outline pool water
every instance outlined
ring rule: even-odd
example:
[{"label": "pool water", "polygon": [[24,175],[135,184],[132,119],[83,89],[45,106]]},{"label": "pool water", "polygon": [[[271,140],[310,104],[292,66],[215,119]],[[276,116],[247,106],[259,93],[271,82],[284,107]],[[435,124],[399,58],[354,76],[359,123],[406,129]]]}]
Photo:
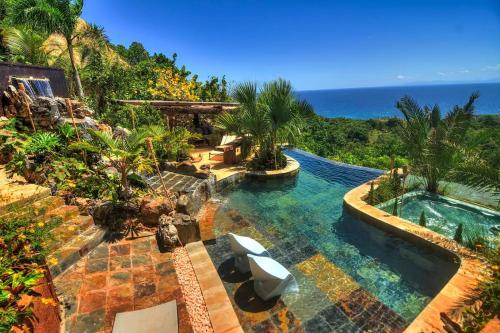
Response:
[{"label": "pool water", "polygon": [[[414,223],[418,224],[423,210],[426,218],[426,227],[450,238],[454,237],[457,227],[461,222],[463,225],[463,235],[482,235],[487,238],[493,239],[500,235],[500,213],[487,209],[482,208],[438,195],[434,195],[426,192],[415,192],[404,195],[403,203],[401,213],[401,217]],[[392,213],[394,200],[392,200],[378,206],[383,210]]]},{"label": "pool water", "polygon": [[[361,330],[384,331],[400,331],[414,319],[456,271],[458,266],[439,257],[428,250],[418,248],[394,236],[355,219],[343,210],[343,196],[351,189],[380,175],[382,171],[337,163],[297,150],[292,150],[285,153],[299,161],[302,170],[295,179],[270,180],[265,182],[247,181],[223,193],[223,203],[216,216],[215,227],[218,245],[206,246],[213,261],[220,269],[229,257],[227,240],[224,235],[229,231],[254,237],[268,249],[273,258],[289,269],[299,282],[300,290],[297,294],[286,295],[282,297],[285,304],[306,331],[340,331],[353,332]],[[234,286],[225,282],[226,290],[234,292]],[[253,329],[257,332],[259,327],[255,322],[251,322]]]}]

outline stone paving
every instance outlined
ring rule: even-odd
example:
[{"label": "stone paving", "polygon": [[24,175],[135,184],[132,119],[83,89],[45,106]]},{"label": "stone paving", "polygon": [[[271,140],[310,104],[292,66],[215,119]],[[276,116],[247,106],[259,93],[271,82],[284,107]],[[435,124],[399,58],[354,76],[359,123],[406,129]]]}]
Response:
[{"label": "stone paving", "polygon": [[[408,323],[361,286],[308,244],[290,240],[270,240],[269,235],[263,233],[239,217],[237,213],[230,217],[233,222],[230,226],[217,231],[216,240],[205,241],[205,246],[217,270],[232,303],[241,325],[245,332],[313,332],[402,332]],[[254,293],[251,273],[241,274],[235,268],[228,238],[225,234],[229,231],[254,238],[266,247],[273,258],[285,266],[295,277],[300,289],[299,293],[292,293],[264,302]]]},{"label": "stone paving", "polygon": [[189,318],[185,302],[175,270],[172,253],[160,253],[155,238],[151,236],[130,240],[123,240],[113,243],[104,242],[69,269],[54,280],[55,286],[64,307],[64,318],[65,332],[111,332],[114,318],[116,313],[146,308],[175,299],[177,301],[179,329],[179,333],[186,333],[193,332]]}]

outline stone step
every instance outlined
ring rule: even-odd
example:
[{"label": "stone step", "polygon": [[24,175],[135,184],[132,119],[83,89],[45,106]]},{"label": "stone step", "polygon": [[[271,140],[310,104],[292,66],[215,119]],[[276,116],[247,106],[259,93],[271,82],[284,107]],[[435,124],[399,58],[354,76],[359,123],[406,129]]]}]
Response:
[{"label": "stone step", "polygon": [[11,218],[16,217],[20,218],[29,217],[39,217],[47,214],[60,207],[65,205],[64,201],[61,197],[55,196],[49,196],[33,202],[25,203],[21,205],[17,205],[11,206],[6,213],[0,216],[3,218]]},{"label": "stone step", "polygon": [[38,186],[33,184],[21,185],[14,186],[11,184],[7,184],[0,186],[0,216],[4,215],[29,205],[38,200],[42,200],[52,195],[50,189]]},{"label": "stone step", "polygon": [[70,267],[101,243],[105,237],[106,231],[97,225],[93,225],[75,237],[58,249],[54,251],[48,260],[49,269],[53,278],[54,278]]},{"label": "stone step", "polygon": [[64,205],[53,210],[46,214],[42,217],[41,218],[42,221],[46,221],[52,218],[61,218],[63,223],[75,218],[80,214],[78,206]]},{"label": "stone step", "polygon": [[86,232],[86,230],[90,228],[94,225],[94,221],[92,216],[84,216],[80,215],[68,221],[53,229],[51,232],[55,239],[55,241],[51,244],[50,248],[53,250],[60,248],[64,246],[80,235]]}]

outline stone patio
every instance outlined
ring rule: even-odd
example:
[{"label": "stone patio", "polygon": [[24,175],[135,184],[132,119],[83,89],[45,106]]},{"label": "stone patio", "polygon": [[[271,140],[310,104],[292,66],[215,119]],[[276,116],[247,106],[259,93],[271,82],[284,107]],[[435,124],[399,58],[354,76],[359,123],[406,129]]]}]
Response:
[{"label": "stone patio", "polygon": [[154,236],[149,236],[131,240],[122,240],[112,243],[105,242],[101,244],[72,267],[56,278],[54,282],[64,309],[64,316],[65,332],[111,332],[114,318],[117,312],[121,312],[142,309],[175,299],[177,301],[179,329],[179,333],[186,333],[193,332],[186,306],[179,282],[177,278],[171,252],[161,253],[158,248]]}]

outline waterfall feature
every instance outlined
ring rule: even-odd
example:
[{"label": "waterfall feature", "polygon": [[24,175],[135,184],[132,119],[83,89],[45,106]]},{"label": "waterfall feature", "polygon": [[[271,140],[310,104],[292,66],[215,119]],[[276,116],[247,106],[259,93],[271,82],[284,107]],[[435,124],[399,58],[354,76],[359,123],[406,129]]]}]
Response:
[{"label": "waterfall feature", "polygon": [[18,88],[21,82],[24,86],[28,95],[33,99],[37,97],[44,97],[55,98],[50,84],[50,80],[46,79],[22,78],[18,78],[12,77],[12,81]]}]

